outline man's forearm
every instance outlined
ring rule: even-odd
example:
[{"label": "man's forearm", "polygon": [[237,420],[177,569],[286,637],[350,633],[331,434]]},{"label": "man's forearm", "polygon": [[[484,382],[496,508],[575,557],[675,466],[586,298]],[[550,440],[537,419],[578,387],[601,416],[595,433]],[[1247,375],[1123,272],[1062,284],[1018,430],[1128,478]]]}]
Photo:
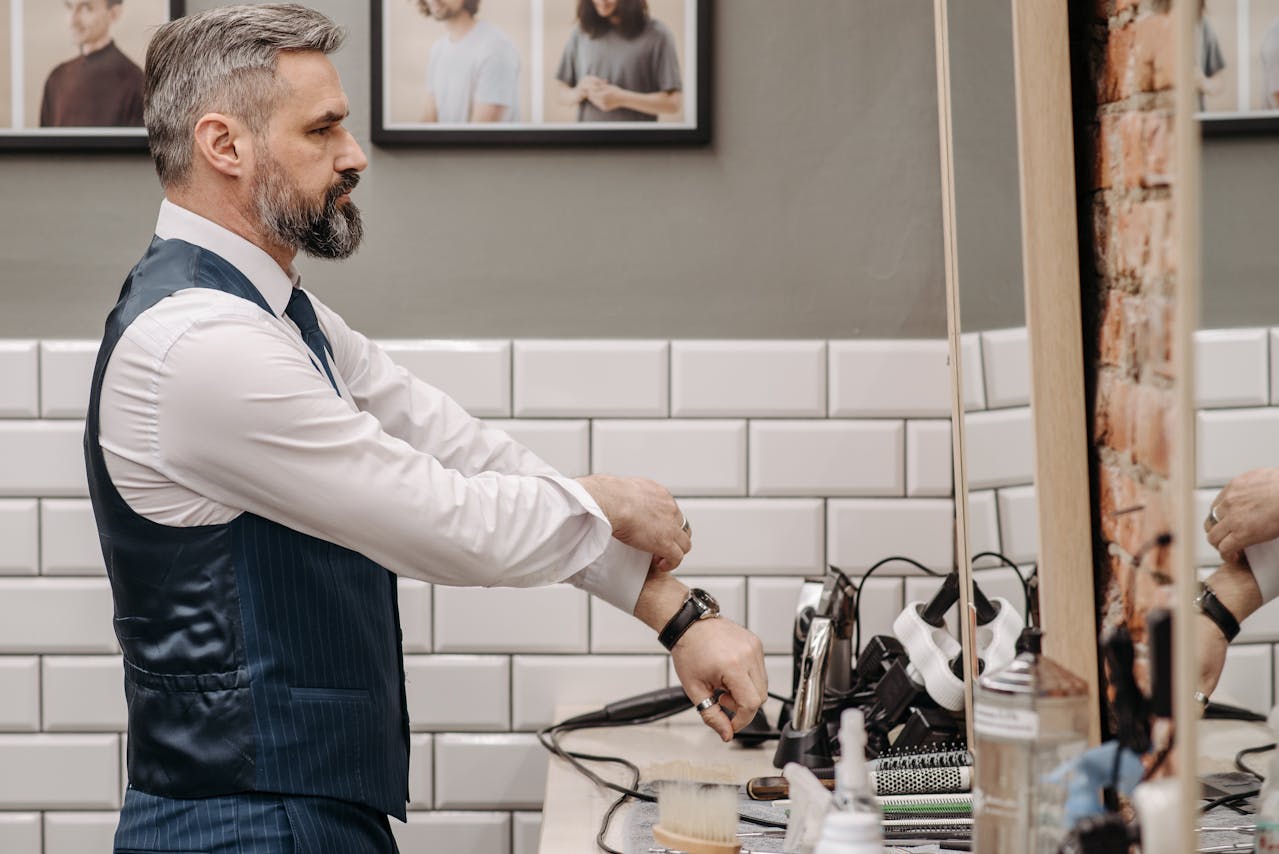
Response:
[{"label": "man's forearm", "polygon": [[1221,602],[1240,623],[1263,605],[1260,590],[1251,570],[1242,564],[1227,563],[1219,567],[1205,582]]},{"label": "man's forearm", "polygon": [[637,600],[634,615],[656,632],[660,631],[682,606],[689,589],[685,584],[669,572],[650,570]]}]

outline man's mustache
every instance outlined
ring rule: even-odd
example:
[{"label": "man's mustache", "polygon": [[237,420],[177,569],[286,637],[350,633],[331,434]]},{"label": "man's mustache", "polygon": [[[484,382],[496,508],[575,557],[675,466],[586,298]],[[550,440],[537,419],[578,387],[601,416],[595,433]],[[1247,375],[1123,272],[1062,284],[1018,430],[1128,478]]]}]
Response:
[{"label": "man's mustache", "polygon": [[352,191],[358,184],[360,180],[360,175],[355,169],[342,171],[339,178],[327,195],[326,201],[330,204],[334,203],[341,196]]}]

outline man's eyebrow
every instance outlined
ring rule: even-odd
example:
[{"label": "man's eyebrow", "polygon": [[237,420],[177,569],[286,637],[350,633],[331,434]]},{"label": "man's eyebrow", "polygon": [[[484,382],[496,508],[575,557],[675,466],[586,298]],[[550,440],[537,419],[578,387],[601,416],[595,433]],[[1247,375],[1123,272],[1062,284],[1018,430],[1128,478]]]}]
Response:
[{"label": "man's eyebrow", "polygon": [[330,110],[320,116],[312,120],[311,124],[319,125],[340,122],[349,116],[349,110],[341,112]]}]

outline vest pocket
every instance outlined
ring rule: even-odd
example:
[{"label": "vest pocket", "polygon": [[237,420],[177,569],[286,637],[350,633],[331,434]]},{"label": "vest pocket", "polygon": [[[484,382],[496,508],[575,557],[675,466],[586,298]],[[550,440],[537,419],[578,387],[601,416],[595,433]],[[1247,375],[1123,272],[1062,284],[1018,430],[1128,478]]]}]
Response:
[{"label": "vest pocket", "polygon": [[299,687],[289,686],[289,693],[292,700],[304,702],[351,702],[367,704],[371,702],[369,691],[365,689],[356,689],[321,687]]}]

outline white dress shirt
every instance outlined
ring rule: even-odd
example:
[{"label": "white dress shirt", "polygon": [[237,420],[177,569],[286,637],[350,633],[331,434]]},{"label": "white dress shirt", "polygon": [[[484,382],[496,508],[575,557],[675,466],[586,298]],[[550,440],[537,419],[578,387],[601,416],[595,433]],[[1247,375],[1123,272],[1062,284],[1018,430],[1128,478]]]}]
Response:
[{"label": "white dress shirt", "polygon": [[155,235],[185,241],[217,254],[241,271],[262,294],[273,313],[243,298],[199,286],[181,290],[140,314],[123,333],[106,367],[100,402],[100,443],[113,484],[135,513],[170,527],[222,524],[247,511],[359,552],[398,574],[445,585],[526,587],[566,581],[632,613],[651,557],[612,538],[610,522],[579,483],[563,476],[503,432],[471,416],[444,393],[411,375],[312,295],[311,300],[330,346],[338,396],[284,310],[298,279],[251,242],[167,200],[162,203]]}]

